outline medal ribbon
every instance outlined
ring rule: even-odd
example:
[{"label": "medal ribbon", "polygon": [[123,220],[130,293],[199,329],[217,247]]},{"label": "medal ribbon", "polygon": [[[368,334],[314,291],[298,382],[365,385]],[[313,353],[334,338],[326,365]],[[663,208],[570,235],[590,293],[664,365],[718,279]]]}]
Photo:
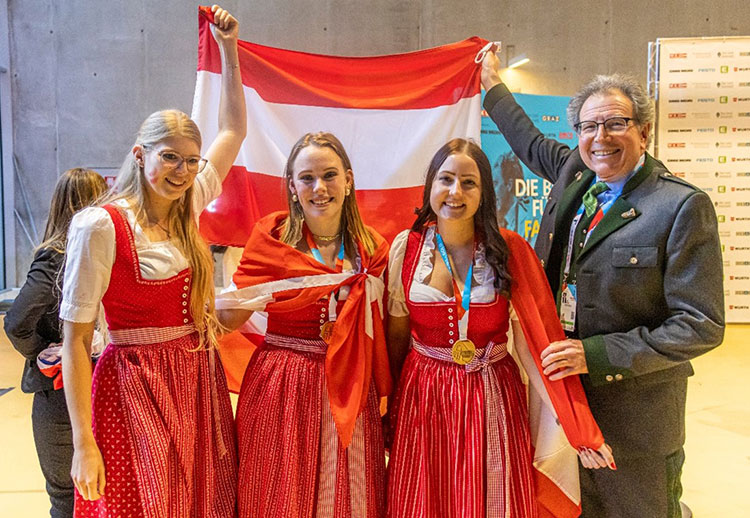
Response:
[{"label": "medal ribbon", "polygon": [[474,245],[474,249],[472,253],[472,258],[465,281],[463,292],[459,290],[450,261],[450,257],[444,244],[442,237],[436,232],[435,236],[438,250],[451,276],[454,296],[457,304],[457,313],[459,321],[459,340],[464,340],[467,338],[468,318],[471,296],[471,290],[474,256],[476,249],[476,242]]},{"label": "medal ribbon", "polygon": [[[319,250],[314,241],[312,233],[306,225],[304,227],[304,235],[309,248],[314,258],[319,262],[325,265],[326,264]],[[336,309],[337,301],[335,294],[335,292],[331,292],[329,299],[329,322],[335,322],[337,317]],[[343,270],[343,262],[345,251],[344,243],[342,238],[341,245],[335,261],[334,270],[340,274]]]}]

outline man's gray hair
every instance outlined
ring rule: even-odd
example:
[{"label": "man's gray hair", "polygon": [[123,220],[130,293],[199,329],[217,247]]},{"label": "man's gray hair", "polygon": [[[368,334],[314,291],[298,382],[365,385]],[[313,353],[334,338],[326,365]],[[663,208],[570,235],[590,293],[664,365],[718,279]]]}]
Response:
[{"label": "man's gray hair", "polygon": [[570,126],[574,127],[580,120],[580,110],[588,98],[594,95],[600,95],[619,90],[633,103],[633,120],[640,127],[651,124],[647,145],[650,144],[654,127],[655,113],[654,104],[640,83],[632,76],[621,74],[612,75],[598,75],[580,89],[571,99],[567,108],[567,116]]}]

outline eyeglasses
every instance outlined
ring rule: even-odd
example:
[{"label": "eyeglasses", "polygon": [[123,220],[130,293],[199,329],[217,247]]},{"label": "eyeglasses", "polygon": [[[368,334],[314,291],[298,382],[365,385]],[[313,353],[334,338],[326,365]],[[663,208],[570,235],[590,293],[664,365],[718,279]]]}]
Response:
[{"label": "eyeglasses", "polygon": [[590,121],[581,121],[574,125],[574,128],[580,137],[591,137],[597,134],[599,125],[602,125],[608,134],[616,136],[622,135],[628,130],[630,121],[636,120],[628,117],[612,117],[602,122]]},{"label": "eyeglasses", "polygon": [[196,155],[185,157],[176,151],[170,150],[163,150],[156,153],[157,154],[163,166],[172,169],[177,169],[184,163],[187,171],[192,174],[199,174],[205,167],[208,160]]}]

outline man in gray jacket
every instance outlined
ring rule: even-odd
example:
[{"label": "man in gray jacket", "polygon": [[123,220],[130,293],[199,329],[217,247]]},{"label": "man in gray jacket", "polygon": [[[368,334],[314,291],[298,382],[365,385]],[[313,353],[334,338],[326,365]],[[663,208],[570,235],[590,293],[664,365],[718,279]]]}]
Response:
[{"label": "man in gray jacket", "polygon": [[579,145],[574,149],[545,136],[536,128],[499,78],[497,57],[489,52],[483,61],[482,82],[487,91],[484,106],[516,154],[536,174],[553,184],[540,226],[535,248],[545,268],[568,339],[551,344],[542,354],[545,373],[553,380],[580,374],[593,414],[615,456],[617,470],[580,470],[583,517],[680,517],[681,469],[684,461],[685,411],[687,378],[694,373],[689,361],[722,343],[724,322],[721,252],[713,203],[705,193],[669,172],[664,165],[646,152],[654,120],[654,106],[638,82],[626,76],[598,76],[578,92],[568,107],[568,120],[579,136]]}]

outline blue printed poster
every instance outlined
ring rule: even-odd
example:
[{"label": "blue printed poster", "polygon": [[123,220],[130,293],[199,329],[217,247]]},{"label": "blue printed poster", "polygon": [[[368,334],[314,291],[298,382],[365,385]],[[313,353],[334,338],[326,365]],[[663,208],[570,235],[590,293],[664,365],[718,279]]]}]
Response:
[{"label": "blue printed poster", "polygon": [[[481,134],[482,148],[487,155],[492,166],[495,188],[498,204],[498,220],[501,226],[514,231],[521,235],[533,245],[539,232],[539,225],[551,186],[549,182],[533,174],[512,152],[509,145],[494,123],[483,110]],[[570,98],[561,96],[545,96],[525,94],[514,94],[515,99],[526,112],[536,126],[545,136],[566,144],[572,148],[577,145],[577,136],[567,122],[566,109]]]}]

